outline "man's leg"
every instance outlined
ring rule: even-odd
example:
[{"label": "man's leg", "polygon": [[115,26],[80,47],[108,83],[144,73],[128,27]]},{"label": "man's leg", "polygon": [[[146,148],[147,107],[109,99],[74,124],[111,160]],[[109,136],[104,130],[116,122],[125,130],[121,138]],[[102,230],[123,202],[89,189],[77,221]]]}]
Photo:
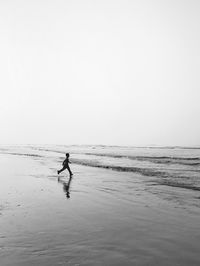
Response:
[{"label": "man's leg", "polygon": [[56,172],[59,174],[67,168],[63,166],[64,167]]},{"label": "man's leg", "polygon": [[69,172],[70,176],[74,174],[72,173],[71,170],[69,166],[67,168]]}]

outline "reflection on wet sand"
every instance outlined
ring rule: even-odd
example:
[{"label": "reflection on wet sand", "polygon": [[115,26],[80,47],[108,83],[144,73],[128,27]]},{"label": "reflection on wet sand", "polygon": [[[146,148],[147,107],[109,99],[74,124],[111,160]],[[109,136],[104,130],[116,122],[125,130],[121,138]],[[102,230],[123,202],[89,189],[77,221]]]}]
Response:
[{"label": "reflection on wet sand", "polygon": [[67,182],[59,177],[58,178],[58,182],[62,184],[63,186],[63,190],[67,198],[70,198],[70,187],[72,179],[72,174],[69,178],[68,182]]}]

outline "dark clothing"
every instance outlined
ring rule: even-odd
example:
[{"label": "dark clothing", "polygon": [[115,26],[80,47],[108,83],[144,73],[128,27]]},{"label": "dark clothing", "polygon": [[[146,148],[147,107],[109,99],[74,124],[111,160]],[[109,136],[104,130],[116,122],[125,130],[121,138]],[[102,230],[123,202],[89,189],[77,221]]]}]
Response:
[{"label": "dark clothing", "polygon": [[63,164],[62,162],[63,168],[62,169],[58,171],[58,175],[59,174],[66,169],[69,171],[70,177],[72,175],[71,168],[70,170],[69,163],[70,163],[69,158],[66,158],[63,162]]},{"label": "dark clothing", "polygon": [[70,163],[68,158],[67,158],[63,161],[62,165],[64,166],[69,164]]},{"label": "dark clothing", "polygon": [[72,173],[68,164],[68,163],[64,164],[63,163],[63,167],[60,171],[59,169],[59,173],[60,173],[66,169],[69,171],[70,175],[72,175]]}]

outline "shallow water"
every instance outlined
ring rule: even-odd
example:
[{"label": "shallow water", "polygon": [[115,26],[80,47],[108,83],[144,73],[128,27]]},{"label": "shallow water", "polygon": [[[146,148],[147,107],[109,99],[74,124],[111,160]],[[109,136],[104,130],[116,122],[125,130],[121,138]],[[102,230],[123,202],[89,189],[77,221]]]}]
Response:
[{"label": "shallow water", "polygon": [[[2,266],[51,265],[162,265],[200,265],[199,251],[200,205],[199,191],[187,187],[166,185],[162,180],[170,177],[164,177],[157,175],[146,175],[140,172],[107,169],[101,168],[101,165],[128,167],[124,153],[128,156],[165,156],[162,151],[141,150],[131,151],[127,148],[105,147],[98,147],[28,146],[20,147],[2,147],[0,158],[1,176],[0,199],[0,261]],[[56,172],[64,158],[63,153],[70,151],[71,155],[72,167],[74,175],[70,183],[67,172],[62,172],[59,181]],[[141,161],[128,158],[133,164],[129,167],[135,167],[134,162],[138,163],[137,168],[150,168],[157,169],[161,163],[152,166],[153,162]],[[192,151],[183,151],[183,158],[198,157],[198,150]],[[174,168],[175,164],[168,165],[164,163],[161,170],[168,173],[170,167]],[[181,151],[173,151],[166,156],[180,157]],[[86,159],[93,167],[80,164]],[[122,158],[113,158],[113,154],[122,155]],[[84,153],[94,153],[102,154],[98,156]],[[190,177],[190,171],[187,171],[188,176],[192,181],[194,177]],[[186,174],[182,169],[180,176]],[[103,154],[106,153],[110,154],[106,158]]]},{"label": "shallow water", "polygon": [[38,146],[30,146],[0,147],[0,154],[6,153],[15,155],[30,156],[40,160],[46,160],[50,158],[60,158],[60,162],[63,158],[63,155],[67,152],[71,152],[71,161],[75,164],[108,169],[117,171],[137,173],[143,176],[150,177],[154,177],[154,184],[157,183],[161,185],[176,187],[181,187],[187,189],[200,191],[200,148],[196,147],[185,148],[183,147],[124,147],[102,146],[58,146],[54,145]]}]

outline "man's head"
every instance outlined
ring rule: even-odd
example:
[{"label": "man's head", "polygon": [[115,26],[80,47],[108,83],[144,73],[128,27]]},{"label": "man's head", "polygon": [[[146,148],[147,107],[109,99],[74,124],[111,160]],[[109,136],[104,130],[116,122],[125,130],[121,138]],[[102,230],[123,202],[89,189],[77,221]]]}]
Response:
[{"label": "man's head", "polygon": [[68,158],[69,157],[69,153],[66,153],[66,157]]}]

